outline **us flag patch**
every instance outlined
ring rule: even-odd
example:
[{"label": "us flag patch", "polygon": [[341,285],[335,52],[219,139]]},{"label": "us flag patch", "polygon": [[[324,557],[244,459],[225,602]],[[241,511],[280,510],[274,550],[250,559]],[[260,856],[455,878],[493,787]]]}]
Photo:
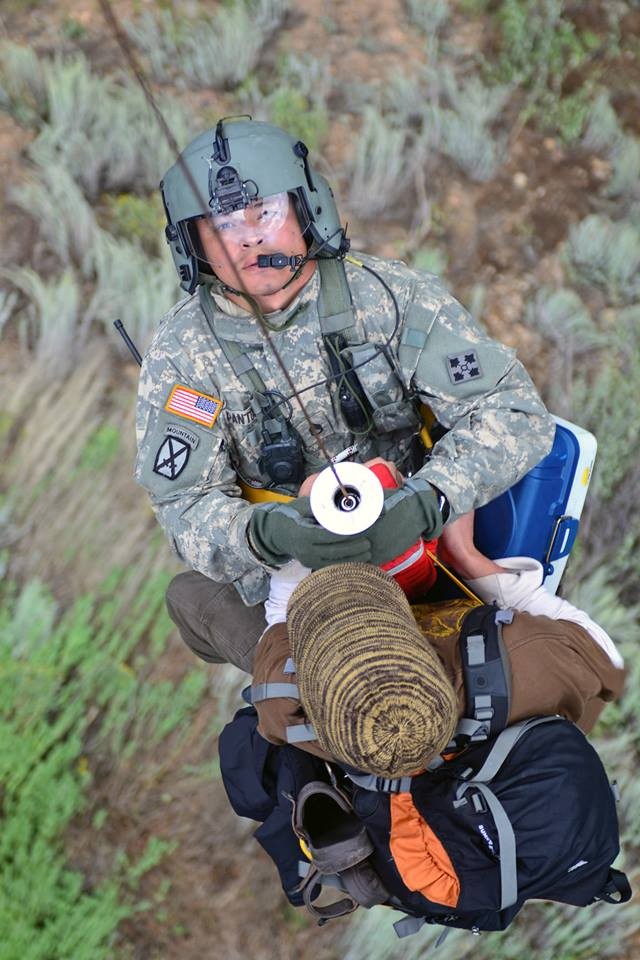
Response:
[{"label": "us flag patch", "polygon": [[210,428],[213,426],[224,403],[219,399],[182,385],[174,385],[165,406],[166,411],[196,422]]}]

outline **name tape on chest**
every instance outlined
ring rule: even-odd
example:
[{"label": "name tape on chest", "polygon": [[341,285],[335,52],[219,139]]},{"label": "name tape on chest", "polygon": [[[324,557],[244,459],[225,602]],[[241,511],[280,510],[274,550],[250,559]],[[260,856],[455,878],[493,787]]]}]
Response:
[{"label": "name tape on chest", "polygon": [[209,428],[213,426],[223,406],[223,401],[219,399],[182,385],[174,385],[165,406],[165,410],[178,416],[191,420]]}]

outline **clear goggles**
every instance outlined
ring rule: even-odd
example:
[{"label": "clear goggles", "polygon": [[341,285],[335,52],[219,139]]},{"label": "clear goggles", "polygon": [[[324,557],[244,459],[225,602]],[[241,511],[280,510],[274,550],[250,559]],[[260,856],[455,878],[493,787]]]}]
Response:
[{"label": "clear goggles", "polygon": [[244,208],[224,214],[214,214],[205,218],[207,223],[223,240],[228,239],[236,243],[246,242],[255,238],[266,239],[280,230],[286,221],[289,212],[290,200],[287,191],[267,197],[253,200]]}]

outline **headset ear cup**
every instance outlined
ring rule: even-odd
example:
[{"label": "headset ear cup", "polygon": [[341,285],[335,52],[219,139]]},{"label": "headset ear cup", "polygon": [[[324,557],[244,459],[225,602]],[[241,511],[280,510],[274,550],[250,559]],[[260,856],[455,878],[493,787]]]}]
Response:
[{"label": "headset ear cup", "polygon": [[312,216],[305,199],[304,194],[298,191],[290,191],[288,195],[293,205],[297,220],[308,251],[313,239],[313,233],[311,227]]}]

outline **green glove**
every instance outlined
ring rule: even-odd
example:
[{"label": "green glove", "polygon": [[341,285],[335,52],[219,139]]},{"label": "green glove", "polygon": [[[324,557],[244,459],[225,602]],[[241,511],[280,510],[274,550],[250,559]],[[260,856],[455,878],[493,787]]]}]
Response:
[{"label": "green glove", "polygon": [[398,490],[385,491],[385,502],[382,514],[366,534],[371,543],[371,563],[377,565],[385,563],[402,554],[418,540],[422,534],[427,540],[439,536],[443,523],[436,491],[429,483],[421,478],[411,478]]},{"label": "green glove", "polygon": [[371,547],[368,537],[368,533],[348,536],[332,533],[319,526],[313,518],[308,497],[299,497],[287,503],[268,503],[256,505],[249,523],[249,538],[256,552],[264,562],[272,566],[281,566],[292,558],[299,560],[302,564],[314,570],[331,564],[350,561],[361,562],[371,562]]}]

